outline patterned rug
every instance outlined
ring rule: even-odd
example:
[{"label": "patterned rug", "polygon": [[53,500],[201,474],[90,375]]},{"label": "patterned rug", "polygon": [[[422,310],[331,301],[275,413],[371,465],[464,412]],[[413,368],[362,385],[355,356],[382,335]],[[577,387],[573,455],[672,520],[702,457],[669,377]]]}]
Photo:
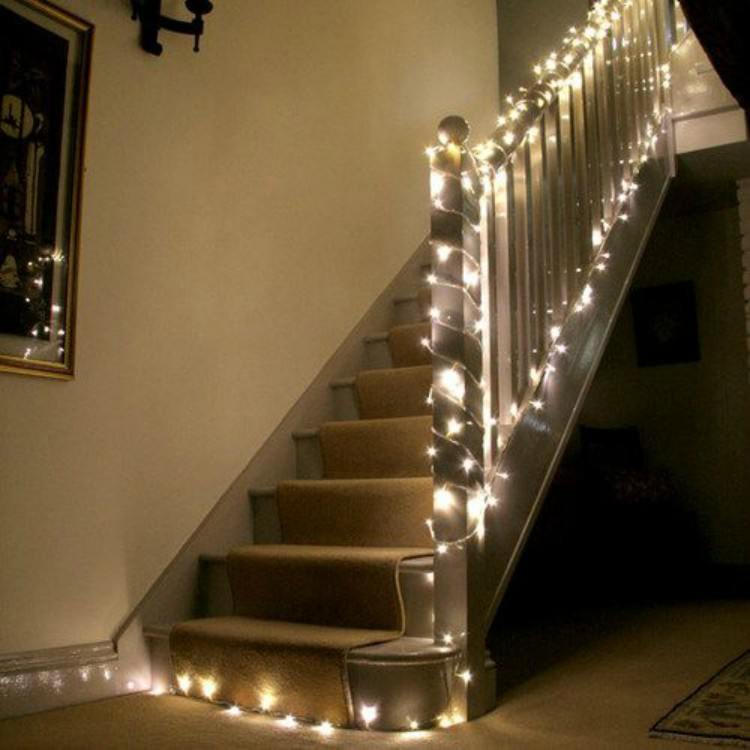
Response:
[{"label": "patterned rug", "polygon": [[750,747],[750,652],[749,650],[728,665],[679,704],[666,716],[657,722],[651,730],[651,736],[657,738],[667,738],[711,744]]}]

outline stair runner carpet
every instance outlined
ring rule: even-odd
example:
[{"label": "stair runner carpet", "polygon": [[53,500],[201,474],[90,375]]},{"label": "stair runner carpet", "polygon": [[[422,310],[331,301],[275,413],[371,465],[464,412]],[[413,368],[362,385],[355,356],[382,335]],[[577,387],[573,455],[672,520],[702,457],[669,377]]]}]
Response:
[{"label": "stair runner carpet", "polygon": [[170,650],[175,674],[190,676],[189,694],[251,708],[263,707],[274,712],[347,727],[355,721],[347,678],[346,657],[351,649],[399,638],[404,632],[404,610],[397,571],[402,559],[432,555],[432,544],[424,520],[431,515],[432,487],[425,447],[430,441],[430,418],[426,400],[432,378],[429,354],[420,341],[429,334],[429,323],[395,326],[388,336],[394,368],[359,373],[355,382],[361,419],[323,424],[320,431],[324,479],[285,481],[276,488],[282,544],[247,546],[230,551],[227,565],[234,606],[234,616],[194,620],[176,625],[170,633]]}]

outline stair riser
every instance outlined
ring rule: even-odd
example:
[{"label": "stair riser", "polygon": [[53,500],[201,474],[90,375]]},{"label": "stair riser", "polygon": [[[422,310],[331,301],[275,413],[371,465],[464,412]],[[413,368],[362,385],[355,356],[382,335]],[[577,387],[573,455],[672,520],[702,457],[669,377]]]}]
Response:
[{"label": "stair riser", "polygon": [[312,435],[294,435],[296,463],[296,479],[321,479],[323,476],[323,464],[319,436],[316,434]]},{"label": "stair riser", "polygon": [[403,299],[394,301],[394,325],[416,323],[424,320],[424,313],[417,299]]},{"label": "stair riser", "polygon": [[367,369],[377,369],[393,367],[393,363],[390,350],[387,339],[364,339],[365,355],[365,361]]},{"label": "stair riser", "polygon": [[[396,731],[408,729],[410,721],[415,721],[420,726],[427,726],[434,722],[435,718],[448,710],[450,701],[449,690],[455,668],[455,657],[449,657],[432,662],[415,664],[381,663],[358,659],[354,652],[347,664],[348,678],[355,715],[356,724],[359,728],[384,731]],[[152,687],[161,691],[177,690],[176,679],[172,669],[168,636],[164,634],[147,634],[146,638],[150,651],[152,670]],[[360,710],[363,705],[375,705],[378,709],[378,718],[367,727],[361,717]]]},{"label": "stair riser", "polygon": [[[417,570],[411,570],[407,567],[400,570],[400,583],[404,606],[406,623],[405,636],[433,638],[434,589],[432,572]],[[201,560],[199,575],[199,617],[217,617],[233,614],[233,604],[225,561]]]},{"label": "stair riser", "polygon": [[331,388],[334,407],[334,416],[336,420],[355,420],[359,418],[359,412],[355,387],[352,383],[345,385],[336,385]]}]

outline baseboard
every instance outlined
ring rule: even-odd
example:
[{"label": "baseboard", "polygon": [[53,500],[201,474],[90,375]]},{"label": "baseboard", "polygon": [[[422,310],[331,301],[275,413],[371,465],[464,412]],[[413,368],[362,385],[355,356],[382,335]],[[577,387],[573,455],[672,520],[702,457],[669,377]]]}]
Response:
[{"label": "baseboard", "polygon": [[[122,692],[118,654],[112,641],[104,641],[40,650],[0,655],[0,718],[22,715],[110,696]],[[132,690],[143,689],[143,685],[130,681]]]},{"label": "baseboard", "polygon": [[55,670],[82,667],[109,663],[117,660],[118,656],[113,643],[109,641],[99,642],[0,655],[0,672],[2,676],[46,670]]}]

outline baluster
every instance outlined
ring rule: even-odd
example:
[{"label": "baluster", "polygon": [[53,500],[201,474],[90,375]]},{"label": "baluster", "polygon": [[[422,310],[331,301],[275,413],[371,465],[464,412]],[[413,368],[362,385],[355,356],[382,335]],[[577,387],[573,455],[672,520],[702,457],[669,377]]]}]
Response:
[{"label": "baluster", "polygon": [[643,10],[643,4],[638,0],[632,0],[632,7],[634,20],[637,74],[638,81],[637,92],[638,97],[639,129],[638,157],[642,157],[646,149],[649,136],[647,128],[648,120],[650,114],[648,84],[648,68],[646,60],[646,51]]},{"label": "baluster", "polygon": [[656,74],[656,79],[654,95],[656,109],[659,114],[659,119],[663,114],[663,101],[662,96],[664,76],[662,69],[662,45],[661,32],[660,7],[662,4],[662,0],[651,0],[650,5],[650,30],[652,41],[654,70]]},{"label": "baluster", "polygon": [[615,73],[615,87],[614,104],[615,118],[617,125],[617,163],[618,167],[615,188],[616,196],[620,193],[623,180],[630,182],[632,173],[630,148],[632,113],[632,101],[629,92],[630,85],[626,58],[628,50],[624,43],[626,39],[625,30],[625,20],[620,12],[613,22],[613,65]]},{"label": "baluster", "polygon": [[518,149],[511,162],[511,167],[513,194],[513,238],[511,280],[513,287],[513,303],[515,307],[515,328],[516,348],[514,357],[516,390],[514,396],[515,403],[519,405],[523,399],[528,383],[531,347],[530,292],[528,262],[529,254],[527,188],[527,177],[525,149]]},{"label": "baluster", "polygon": [[576,245],[578,236],[576,225],[577,220],[574,139],[571,86],[566,85],[559,91],[559,128],[562,231],[562,260],[563,266],[562,293],[562,309],[564,314],[577,296],[577,256]]},{"label": "baluster", "polygon": [[513,260],[513,222],[511,213],[513,191],[512,176],[505,167],[497,171],[494,182],[496,256],[495,273],[496,322],[495,328],[497,340],[498,360],[496,389],[497,393],[497,412],[499,421],[497,437],[504,438],[512,421],[511,416],[511,407],[518,391],[514,364],[518,354],[517,350],[516,307],[514,303],[513,284],[513,272],[515,264]]},{"label": "baluster", "polygon": [[[549,337],[549,327],[558,326],[562,323],[564,312],[564,303],[563,291],[565,283],[565,267],[564,260],[566,256],[565,235],[563,228],[563,194],[564,188],[561,184],[561,153],[559,119],[560,113],[559,99],[550,105],[545,114],[544,163],[544,192],[546,203],[547,253],[545,263],[547,271],[548,286],[547,303],[553,314],[546,317],[547,323],[545,334]],[[549,339],[544,341],[546,350]]]},{"label": "baluster", "polygon": [[619,169],[618,164],[618,150],[617,123],[614,114],[614,73],[612,55],[612,33],[597,43],[595,54],[595,68],[597,87],[597,104],[601,152],[600,166],[603,219],[611,225],[614,219]]},{"label": "baluster", "polygon": [[546,242],[543,171],[543,140],[544,136],[543,119],[531,129],[526,144],[528,172],[529,238],[529,259],[531,302],[531,318],[532,332],[529,371],[536,373],[540,365],[544,350],[547,326],[546,321],[547,315]]},{"label": "baluster", "polygon": [[585,117],[585,104],[583,84],[583,73],[573,74],[571,90],[574,140],[573,138],[575,166],[576,236],[575,243],[575,298],[583,286],[584,278],[584,271],[588,264],[592,255],[592,225],[590,209],[590,194],[588,180],[589,173],[587,147],[587,135]]},{"label": "baluster", "polygon": [[628,0],[623,7],[623,16],[625,23],[627,50],[626,60],[628,84],[626,92],[630,107],[631,114],[629,148],[630,155],[629,159],[632,167],[637,167],[640,158],[639,145],[641,138],[642,119],[641,110],[641,100],[639,94],[639,72],[638,55],[636,13],[632,0]]},{"label": "baluster", "polygon": [[[602,193],[600,181],[600,163],[603,158],[601,147],[597,113],[598,107],[597,98],[597,87],[595,67],[595,54],[593,50],[585,56],[583,68],[584,76],[583,94],[586,149],[587,185],[589,212],[589,233],[591,240],[588,246],[593,250],[597,250],[602,240]],[[583,256],[582,270],[586,271],[590,262],[591,252]]]},{"label": "baluster", "polygon": [[484,426],[484,446],[483,455],[485,468],[493,466],[498,455],[498,426],[495,418],[499,408],[499,378],[507,373],[501,370],[500,352],[498,346],[498,303],[496,281],[498,272],[497,261],[495,206],[495,185],[489,167],[485,166],[481,175],[480,221],[481,227],[480,237],[482,317],[481,322],[482,356],[482,366],[484,389],[482,418]]}]

